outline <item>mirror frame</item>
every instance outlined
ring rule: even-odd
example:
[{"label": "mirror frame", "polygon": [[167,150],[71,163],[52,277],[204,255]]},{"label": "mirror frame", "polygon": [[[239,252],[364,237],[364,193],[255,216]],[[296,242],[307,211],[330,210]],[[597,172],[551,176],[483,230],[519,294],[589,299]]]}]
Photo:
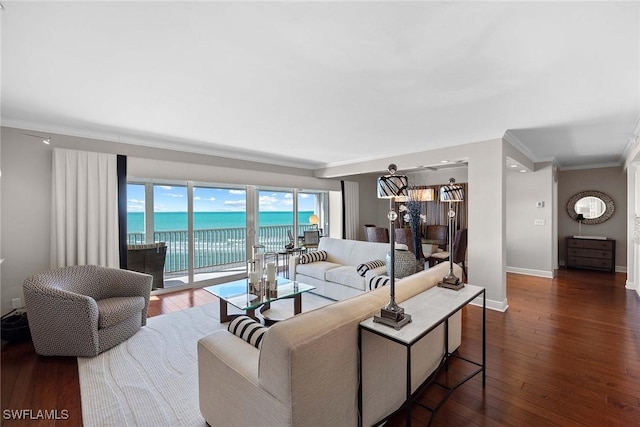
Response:
[{"label": "mirror frame", "polygon": [[598,191],[583,191],[576,194],[570,198],[567,204],[567,212],[573,220],[577,221],[577,214],[574,208],[576,203],[581,199],[585,197],[595,197],[601,199],[605,205],[605,212],[599,217],[591,219],[584,219],[581,224],[588,224],[586,225],[600,224],[608,220],[613,214],[615,210],[615,205],[613,199],[605,193]]}]

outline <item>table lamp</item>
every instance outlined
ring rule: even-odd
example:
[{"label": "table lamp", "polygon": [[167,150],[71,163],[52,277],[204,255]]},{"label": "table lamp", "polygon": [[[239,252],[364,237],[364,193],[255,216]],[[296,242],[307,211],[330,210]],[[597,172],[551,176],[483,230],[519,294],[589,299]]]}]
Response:
[{"label": "table lamp", "polygon": [[309,217],[309,223],[313,225],[317,229],[318,229],[319,219],[319,217],[315,214],[314,214]]},{"label": "table lamp", "polygon": [[576,222],[577,220],[579,223],[579,231],[578,236],[582,236],[581,231],[582,220],[583,222],[585,219],[584,215],[581,213],[579,213],[576,218]]},{"label": "table lamp", "polygon": [[449,178],[449,184],[441,187],[440,192],[440,202],[449,202],[449,209],[448,213],[449,221],[449,240],[448,244],[449,258],[449,272],[438,284],[438,286],[456,290],[461,289],[464,285],[457,276],[456,277],[453,271],[453,239],[455,224],[455,212],[453,208],[453,203],[462,202],[464,199],[463,188],[461,185],[455,184],[455,178]]},{"label": "table lamp", "polygon": [[377,187],[378,198],[386,199],[390,199],[390,209],[387,216],[389,220],[390,260],[390,299],[388,304],[381,308],[380,315],[374,315],[374,322],[381,323],[396,329],[400,329],[411,321],[411,315],[404,313],[404,309],[398,306],[395,300],[395,221],[398,215],[395,209],[395,201],[406,201],[408,194],[408,177],[404,175],[396,175],[397,168],[395,164],[390,164],[388,168],[390,174],[378,178]]}]

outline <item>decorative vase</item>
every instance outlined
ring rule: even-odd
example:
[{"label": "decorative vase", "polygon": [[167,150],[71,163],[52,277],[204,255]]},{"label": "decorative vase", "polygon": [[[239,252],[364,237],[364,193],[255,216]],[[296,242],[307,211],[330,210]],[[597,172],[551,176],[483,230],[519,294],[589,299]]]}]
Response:
[{"label": "decorative vase", "polygon": [[[415,273],[416,269],[416,259],[415,255],[411,252],[405,249],[395,249],[395,257],[394,272],[396,278],[401,278]],[[387,269],[387,273],[390,277],[391,274],[390,269],[391,262],[391,258],[390,253],[387,253],[386,258]]]}]

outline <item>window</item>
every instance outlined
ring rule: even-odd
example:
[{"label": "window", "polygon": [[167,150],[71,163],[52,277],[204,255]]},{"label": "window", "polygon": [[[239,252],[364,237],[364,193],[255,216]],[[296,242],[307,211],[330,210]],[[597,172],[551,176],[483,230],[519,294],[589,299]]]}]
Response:
[{"label": "window", "polygon": [[[324,236],[328,234],[328,192],[290,189],[222,186],[206,183],[180,182],[130,182],[127,186],[127,231],[129,244],[165,242],[167,246],[164,275],[164,288],[198,286],[238,279],[246,276],[247,253],[251,252],[253,243],[263,245],[266,252],[280,252],[289,242],[289,233],[296,239],[306,230],[318,228]],[[319,223],[311,223],[310,218],[315,215]]]},{"label": "window", "polygon": [[298,193],[298,214],[299,234],[303,234],[307,230],[313,230],[318,229],[321,235],[328,235],[328,209],[328,194],[325,192],[317,192],[300,190]]},{"label": "window", "polygon": [[145,231],[145,188],[144,184],[127,184],[127,226],[128,244],[142,244],[146,242]]},{"label": "window", "polygon": [[178,284],[188,283],[189,257],[189,238],[188,207],[187,186],[153,184],[153,233],[152,242],[165,242],[167,246],[167,252],[165,262],[165,286],[167,286],[167,279],[172,279],[181,282]]},{"label": "window", "polygon": [[281,251],[289,241],[287,230],[288,231],[294,230],[294,219],[293,192],[285,191],[259,190],[258,193],[258,234],[257,243],[264,246],[264,252],[274,252]]},{"label": "window", "polygon": [[247,224],[246,205],[246,190],[241,189],[194,186],[193,191],[194,281],[201,281],[223,276],[230,273],[239,271],[244,272],[246,267]]}]

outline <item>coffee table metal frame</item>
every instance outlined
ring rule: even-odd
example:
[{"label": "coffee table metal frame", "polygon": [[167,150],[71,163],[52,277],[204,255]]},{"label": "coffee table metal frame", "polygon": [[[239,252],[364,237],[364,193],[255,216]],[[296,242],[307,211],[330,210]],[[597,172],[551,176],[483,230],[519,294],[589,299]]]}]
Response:
[{"label": "coffee table metal frame", "polygon": [[303,293],[313,290],[315,286],[310,285],[289,280],[281,277],[277,277],[277,289],[274,293],[264,292],[258,293],[249,293],[249,284],[248,279],[242,279],[230,282],[204,287],[204,290],[211,293],[219,299],[220,315],[220,323],[228,322],[239,315],[228,315],[228,304],[246,312],[246,315],[254,319],[259,320],[255,313],[256,309],[263,310],[268,310],[271,302],[282,299],[291,298],[294,300],[294,314],[299,314],[301,311],[302,301],[301,297]]}]

